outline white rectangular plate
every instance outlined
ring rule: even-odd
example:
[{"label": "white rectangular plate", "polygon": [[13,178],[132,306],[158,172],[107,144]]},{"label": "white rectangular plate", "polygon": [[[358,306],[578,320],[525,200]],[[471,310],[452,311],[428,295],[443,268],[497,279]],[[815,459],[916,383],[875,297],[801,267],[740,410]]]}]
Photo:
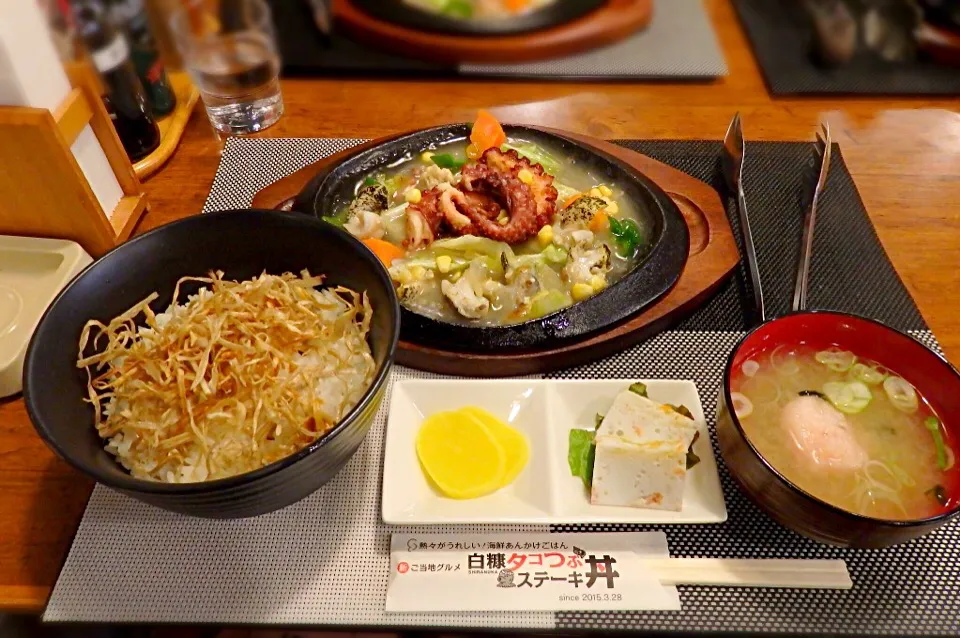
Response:
[{"label": "white rectangular plate", "polygon": [[[717,523],[726,521],[727,515],[713,450],[695,383],[681,380],[646,380],[651,400],[689,407],[702,433],[693,449],[702,461],[687,474],[682,511],[674,512],[663,510],[591,505],[582,480],[570,474],[567,460],[569,430],[593,428],[595,414],[608,411],[616,395],[636,380],[406,380],[394,384],[387,425],[382,492],[382,517],[386,524],[523,524],[602,523],[670,524]],[[488,496],[467,500],[450,499],[437,493],[429,484],[421,468],[415,449],[416,435],[425,418],[437,412],[471,405],[482,407],[523,433],[530,443],[530,461],[513,483]]]}]

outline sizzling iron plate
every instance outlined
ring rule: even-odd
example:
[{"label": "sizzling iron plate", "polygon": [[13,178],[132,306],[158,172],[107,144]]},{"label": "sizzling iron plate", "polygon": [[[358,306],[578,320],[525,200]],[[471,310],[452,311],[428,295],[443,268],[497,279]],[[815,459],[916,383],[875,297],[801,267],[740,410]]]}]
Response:
[{"label": "sizzling iron plate", "polygon": [[[681,212],[666,193],[652,181],[619,159],[568,138],[525,126],[504,125],[508,138],[519,138],[553,147],[605,182],[618,185],[637,206],[645,227],[652,230],[648,252],[630,272],[601,293],[553,314],[523,323],[498,327],[461,325],[444,322],[402,309],[401,341],[448,350],[503,353],[537,350],[565,341],[578,339],[611,327],[652,305],[673,287],[685,266],[689,250],[689,233]],[[321,171],[296,198],[294,209],[320,216],[331,216],[352,200],[356,183],[367,175],[380,171],[405,157],[414,157],[424,150],[468,137],[471,128],[465,123],[427,129],[403,135],[350,156],[339,164]]]},{"label": "sizzling iron plate", "polygon": [[451,17],[422,10],[398,0],[352,0],[354,5],[376,19],[413,29],[459,35],[478,36],[502,36],[535,31],[557,26],[579,18],[603,5],[605,0],[558,0],[552,4],[520,16],[501,19],[467,19]]}]

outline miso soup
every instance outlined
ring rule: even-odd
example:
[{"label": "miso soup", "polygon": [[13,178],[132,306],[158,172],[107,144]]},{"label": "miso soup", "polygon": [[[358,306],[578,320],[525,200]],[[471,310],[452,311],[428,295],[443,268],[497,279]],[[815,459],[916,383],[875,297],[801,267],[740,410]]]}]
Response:
[{"label": "miso soup", "polygon": [[754,354],[733,371],[731,380],[732,406],[749,441],[781,474],[811,495],[849,512],[880,519],[909,520],[930,517],[949,509],[957,499],[958,473],[955,455],[956,445],[937,414],[908,381],[875,362],[858,358],[855,353],[838,348],[820,350],[806,346],[782,346]]}]

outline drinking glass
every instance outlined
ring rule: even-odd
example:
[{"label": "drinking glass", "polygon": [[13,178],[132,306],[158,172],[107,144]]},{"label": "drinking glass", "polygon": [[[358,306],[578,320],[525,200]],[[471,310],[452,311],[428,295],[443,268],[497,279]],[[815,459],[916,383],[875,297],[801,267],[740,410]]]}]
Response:
[{"label": "drinking glass", "polygon": [[210,121],[218,131],[235,134],[251,133],[267,128],[276,122],[284,111],[279,82],[280,61],[270,11],[264,0],[184,0],[182,7],[171,16],[170,25],[186,68],[199,89]]}]

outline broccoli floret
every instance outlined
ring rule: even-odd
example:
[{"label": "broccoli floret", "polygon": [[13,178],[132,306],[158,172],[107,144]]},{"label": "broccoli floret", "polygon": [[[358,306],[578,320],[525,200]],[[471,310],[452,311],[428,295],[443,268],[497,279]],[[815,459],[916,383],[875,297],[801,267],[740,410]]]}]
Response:
[{"label": "broccoli floret", "polygon": [[582,196],[569,206],[564,209],[560,212],[560,220],[563,225],[574,223],[589,223],[595,214],[607,206],[606,201],[599,197],[587,196]]}]

